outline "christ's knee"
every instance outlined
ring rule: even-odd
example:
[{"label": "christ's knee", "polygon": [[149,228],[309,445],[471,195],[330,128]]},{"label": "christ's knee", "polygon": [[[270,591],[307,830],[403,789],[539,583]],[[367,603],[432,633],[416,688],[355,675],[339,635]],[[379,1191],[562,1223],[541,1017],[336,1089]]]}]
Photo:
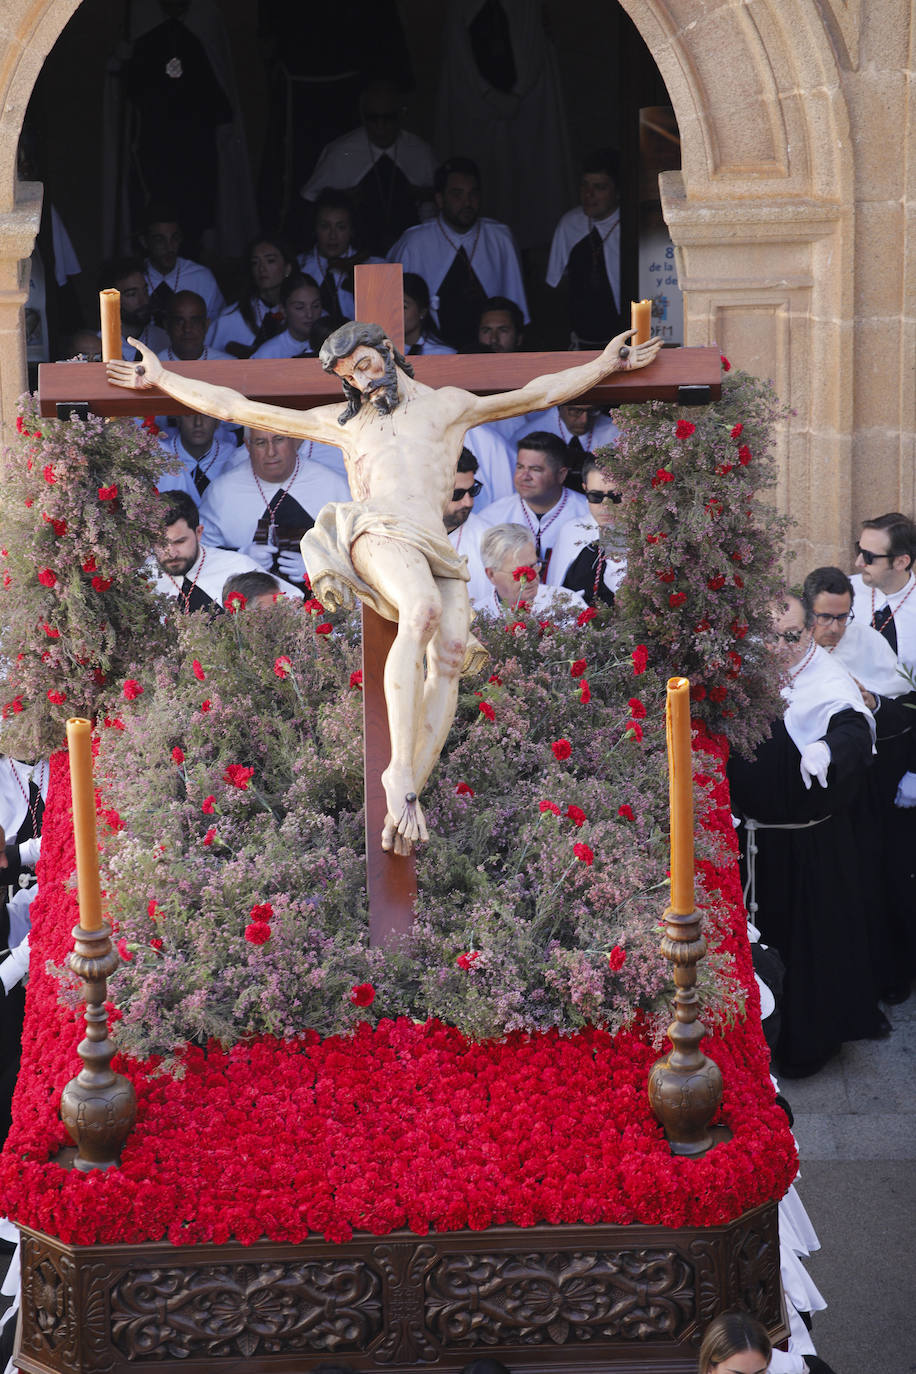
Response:
[{"label": "christ's knee", "polygon": [[401,614],[399,621],[399,629],[417,638],[425,645],[436,632],[440,624],[442,612],[441,601],[436,595],[421,597],[408,608],[406,612]]},{"label": "christ's knee", "polygon": [[457,637],[444,637],[436,640],[429,650],[429,664],[430,672],[447,679],[456,679],[460,674],[463,665],[466,649],[465,641]]}]

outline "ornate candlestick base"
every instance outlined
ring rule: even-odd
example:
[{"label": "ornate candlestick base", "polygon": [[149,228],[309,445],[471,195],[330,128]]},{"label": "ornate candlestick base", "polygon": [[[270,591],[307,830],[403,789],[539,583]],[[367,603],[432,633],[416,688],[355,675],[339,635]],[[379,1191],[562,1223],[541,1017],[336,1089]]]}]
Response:
[{"label": "ornate candlestick base", "polygon": [[133,1086],[124,1076],[114,1073],[110,1066],[116,1050],[108,1035],[105,1003],[107,996],[107,978],[118,965],[119,956],[112,947],[109,926],[105,923],[100,930],[88,931],[78,925],[73,931],[75,946],[69,957],[69,967],[84,981],[86,1036],[77,1048],[84,1067],[64,1088],[61,1099],[60,1116],[77,1148],[74,1166],[85,1172],[117,1166],[120,1161],[120,1151],[134,1123],[136,1112],[136,1101]]},{"label": "ornate candlestick base", "polygon": [[[706,1030],[698,1018],[698,999],[695,991],[697,962],[706,954],[706,942],[700,931],[700,916],[696,911],[686,914],[676,913],[669,908],[665,913],[667,930],[659,948],[674,966],[675,996],[675,1018],[667,1033],[673,1047],[668,1057],[657,1060],[650,1072],[648,1086],[649,1101],[656,1116],[663,1126],[673,1154],[700,1156],[716,1143],[709,1132],[709,1125],[722,1099],[722,1078],[718,1066],[701,1052],[699,1047]],[[719,1139],[730,1137],[720,1127],[716,1133]]]}]

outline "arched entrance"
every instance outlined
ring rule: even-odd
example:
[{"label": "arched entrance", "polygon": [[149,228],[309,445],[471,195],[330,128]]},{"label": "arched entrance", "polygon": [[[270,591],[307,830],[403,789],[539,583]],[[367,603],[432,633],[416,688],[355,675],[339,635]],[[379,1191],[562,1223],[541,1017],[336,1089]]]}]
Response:
[{"label": "arched entrance", "polygon": [[[853,146],[834,47],[814,0],[763,0],[753,6],[729,0],[712,7],[695,0],[621,0],[658,65],[672,99],[681,134],[683,171],[662,175],[663,210],[676,248],[680,282],[686,293],[687,343],[718,342],[734,363],[773,380],[782,399],[796,412],[782,433],[780,506],[798,521],[800,566],[837,559],[846,547],[853,513],[851,475],[853,394],[843,381],[853,373]],[[47,54],[78,5],[78,0],[38,0],[6,23],[4,64],[0,75],[0,420],[8,424],[26,380],[19,325],[25,294],[24,270],[37,227],[41,188],[16,181],[16,147],[29,95]]]}]

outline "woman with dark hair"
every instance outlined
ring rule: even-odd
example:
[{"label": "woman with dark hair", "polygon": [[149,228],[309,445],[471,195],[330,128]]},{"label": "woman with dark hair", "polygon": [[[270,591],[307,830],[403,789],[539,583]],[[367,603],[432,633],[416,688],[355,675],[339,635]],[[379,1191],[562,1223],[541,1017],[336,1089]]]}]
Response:
[{"label": "woman with dark hair", "polygon": [[318,284],[311,276],[295,271],[283,281],[279,295],[279,305],[285,321],[285,328],[261,345],[252,356],[257,359],[282,358],[292,358],[311,355],[313,351],[310,341],[310,331],[324,313]]},{"label": "woman with dark hair", "polygon": [[403,295],[405,351],[408,355],[431,354],[454,354],[455,350],[440,340],[432,330],[429,323],[430,296],[426,281],[418,274],[406,271],[403,275]]},{"label": "woman with dark hair", "polygon": [[284,315],[279,306],[281,287],[296,266],[295,255],[279,237],[272,236],[257,236],[248,248],[249,282],[237,301],[221,313],[213,325],[208,344],[238,358],[249,358],[262,344],[284,329]]},{"label": "woman with dark hair", "polygon": [[769,1335],[760,1322],[743,1312],[728,1312],[720,1315],[707,1328],[699,1351],[698,1374],[767,1374],[772,1349]]}]

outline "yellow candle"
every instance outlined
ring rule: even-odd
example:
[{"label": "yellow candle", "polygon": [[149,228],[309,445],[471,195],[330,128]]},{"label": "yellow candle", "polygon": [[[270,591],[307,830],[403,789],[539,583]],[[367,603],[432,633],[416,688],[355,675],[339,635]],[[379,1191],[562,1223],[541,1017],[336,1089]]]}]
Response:
[{"label": "yellow candle", "polygon": [[122,354],[122,344],[120,320],[120,292],[112,288],[100,290],[100,305],[102,352],[102,361],[119,360]]},{"label": "yellow candle", "polygon": [[651,300],[645,299],[638,302],[631,302],[631,328],[637,331],[636,338],[630,342],[637,344],[648,342],[651,336]]},{"label": "yellow candle", "polygon": [[99,876],[95,801],[91,744],[91,726],[89,720],[72,718],[67,721],[67,738],[69,752],[80,924],[84,930],[99,930],[102,924],[100,880]]},{"label": "yellow candle", "polygon": [[670,678],[667,685],[666,722],[669,772],[671,881],[670,908],[676,914],[688,914],[694,912],[694,848],[693,793],[689,682],[686,678]]}]

